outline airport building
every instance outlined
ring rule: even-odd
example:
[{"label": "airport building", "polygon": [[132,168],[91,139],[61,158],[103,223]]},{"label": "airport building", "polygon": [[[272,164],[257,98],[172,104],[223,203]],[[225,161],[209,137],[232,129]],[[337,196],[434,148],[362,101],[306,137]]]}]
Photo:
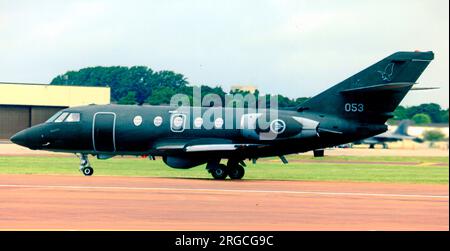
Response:
[{"label": "airport building", "polygon": [[8,139],[14,134],[19,131],[34,125],[44,122],[59,110],[69,107],[93,104],[110,104],[110,87],[93,87],[71,86],[60,86],[44,84],[4,83],[0,81],[0,139]]},{"label": "airport building", "polygon": [[252,85],[234,85],[230,87],[230,91],[245,91],[243,92],[248,91],[250,93],[255,93],[255,92],[257,89],[257,87]]}]

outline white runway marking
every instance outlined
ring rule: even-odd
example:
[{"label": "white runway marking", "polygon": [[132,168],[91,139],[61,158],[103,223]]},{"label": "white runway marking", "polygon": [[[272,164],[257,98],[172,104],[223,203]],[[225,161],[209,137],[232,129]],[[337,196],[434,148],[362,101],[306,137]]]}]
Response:
[{"label": "white runway marking", "polygon": [[27,188],[50,189],[54,189],[71,190],[75,189],[82,190],[130,190],[153,191],[173,191],[196,192],[217,192],[240,193],[267,193],[290,194],[297,194],[302,195],[309,194],[313,195],[354,196],[386,197],[404,197],[427,198],[449,199],[449,195],[431,195],[409,194],[393,194],[371,193],[345,192],[336,192],[314,191],[299,191],[277,190],[257,190],[223,189],[199,188],[180,188],[158,187],[129,187],[107,186],[77,186],[55,185],[31,185],[9,184],[0,184],[0,188]]}]

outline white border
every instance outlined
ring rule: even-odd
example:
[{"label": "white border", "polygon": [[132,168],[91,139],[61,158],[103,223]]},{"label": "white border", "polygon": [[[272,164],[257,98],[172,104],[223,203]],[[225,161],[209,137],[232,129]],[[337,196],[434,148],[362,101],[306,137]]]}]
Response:
[{"label": "white border", "polygon": [[[173,113],[170,118],[170,128],[172,132],[180,133],[184,131],[186,126],[186,114],[180,113]],[[173,119],[175,116],[179,116],[180,114],[183,118],[183,123],[182,130],[174,130],[173,127]]]}]

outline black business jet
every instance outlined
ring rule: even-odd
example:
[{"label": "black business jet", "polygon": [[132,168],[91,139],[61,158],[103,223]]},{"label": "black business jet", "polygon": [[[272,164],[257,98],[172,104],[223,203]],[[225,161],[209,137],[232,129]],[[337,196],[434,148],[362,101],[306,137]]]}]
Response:
[{"label": "black business jet", "polygon": [[[262,157],[279,156],[283,162],[288,163],[284,155],[326,148],[365,139],[387,131],[386,121],[393,116],[393,112],[434,57],[433,52],[416,52],[398,52],[393,54],[306,101],[294,109],[255,109],[228,107],[158,106],[134,105],[91,105],[64,109],[54,115],[46,122],[21,131],[11,138],[12,142],[32,149],[76,153],[80,159],[80,169],[85,176],[93,175],[93,169],[88,160],[88,154],[103,159],[124,155],[147,156],[153,159],[159,155],[169,167],[185,169],[205,164],[207,169],[215,179],[241,179],[244,175],[245,160],[256,160]],[[227,160],[227,164],[222,164],[220,160]]]}]

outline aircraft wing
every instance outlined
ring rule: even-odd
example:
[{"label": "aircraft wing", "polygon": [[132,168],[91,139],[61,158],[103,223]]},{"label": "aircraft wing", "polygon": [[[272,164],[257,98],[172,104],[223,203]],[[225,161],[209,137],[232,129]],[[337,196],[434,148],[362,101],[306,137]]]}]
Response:
[{"label": "aircraft wing", "polygon": [[209,144],[205,144],[203,145],[192,145],[186,146],[184,150],[187,152],[196,152],[217,151],[229,151],[242,150],[252,148],[260,148],[265,146],[266,145],[258,144]]},{"label": "aircraft wing", "polygon": [[367,144],[374,144],[386,142],[394,142],[403,140],[408,139],[413,139],[406,136],[395,136],[391,135],[393,136],[375,136],[368,139],[366,139],[363,141]]},{"label": "aircraft wing", "polygon": [[186,152],[203,152],[226,151],[231,151],[246,150],[250,149],[266,147],[268,145],[262,144],[240,143],[234,143],[229,140],[215,139],[210,140],[204,139],[202,140],[180,141],[176,140],[164,141],[156,143],[154,148],[159,151]]},{"label": "aircraft wing", "polygon": [[424,141],[424,140],[418,137],[407,135],[395,135],[395,137],[394,138],[398,140],[411,140],[418,143],[423,143]]},{"label": "aircraft wing", "polygon": [[421,143],[423,142],[423,140],[417,137],[406,135],[401,135],[391,134],[393,135],[385,136],[376,136],[365,139],[362,141],[366,144],[377,144],[385,142],[392,142],[404,140],[412,140],[416,142]]}]

